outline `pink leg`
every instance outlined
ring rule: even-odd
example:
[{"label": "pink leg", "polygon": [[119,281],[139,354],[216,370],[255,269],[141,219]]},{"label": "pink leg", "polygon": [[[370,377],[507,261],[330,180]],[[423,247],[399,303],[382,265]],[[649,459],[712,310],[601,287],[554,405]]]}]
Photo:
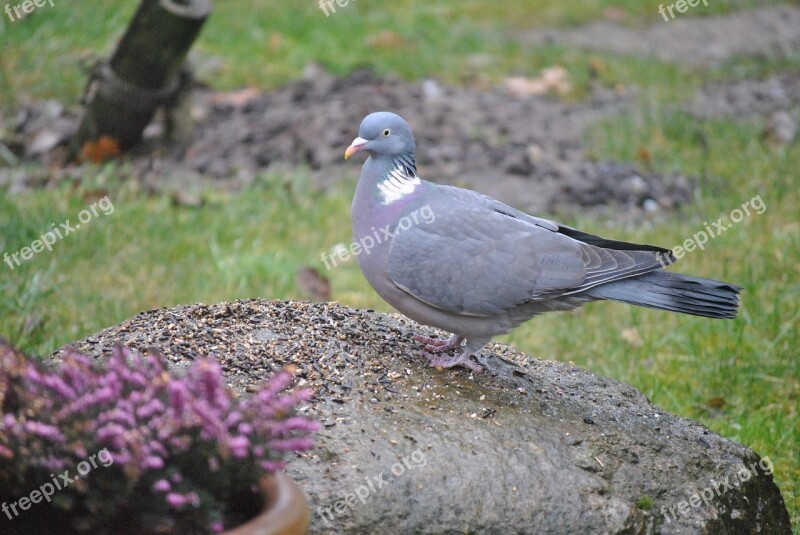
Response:
[{"label": "pink leg", "polygon": [[447,340],[436,339],[419,335],[415,335],[413,339],[418,342],[425,344],[424,351],[436,353],[447,351],[460,346],[463,339],[454,334]]},{"label": "pink leg", "polygon": [[[415,336],[414,340],[425,344],[422,354],[426,357],[432,367],[450,368],[461,365],[470,369],[476,372],[482,372],[484,368],[472,361],[470,357],[482,348],[489,340],[488,338],[484,339],[469,339],[462,350],[460,347],[465,338],[454,335],[446,341],[422,336]],[[457,347],[460,351],[457,355],[453,356],[442,355],[441,353]]]},{"label": "pink leg", "polygon": [[470,354],[465,352],[455,356],[436,355],[428,352],[421,352],[428,359],[431,367],[451,368],[460,365],[464,366],[474,371],[479,373],[483,371],[483,368],[479,365],[473,362],[470,358]]}]

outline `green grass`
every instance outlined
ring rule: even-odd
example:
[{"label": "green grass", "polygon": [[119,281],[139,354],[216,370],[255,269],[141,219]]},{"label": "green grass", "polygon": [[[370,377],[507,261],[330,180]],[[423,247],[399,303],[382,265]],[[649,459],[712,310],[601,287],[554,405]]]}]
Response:
[{"label": "green grass", "polygon": [[[217,71],[205,80],[216,88],[230,88],[251,85],[267,88],[276,87],[298,77],[306,65],[314,61],[340,75],[360,66],[368,65],[383,73],[395,73],[410,79],[433,75],[454,83],[466,81],[492,82],[509,73],[533,74],[546,65],[562,63],[574,74],[580,71],[590,55],[549,46],[531,50],[513,39],[520,28],[575,25],[599,19],[611,10],[620,10],[623,23],[642,25],[662,21],[655,4],[633,0],[530,0],[490,2],[474,0],[462,2],[396,0],[388,4],[356,0],[326,17],[315,0],[284,2],[273,0],[245,0],[217,3],[192,52],[200,64],[213,57],[222,62]],[[97,0],[78,4],[57,2],[37,9],[30,17],[12,22],[0,12],[0,107],[9,108],[23,95],[77,102],[85,85],[85,75],[75,64],[111,52],[138,3],[133,1]],[[697,17],[731,11],[730,2],[710,2],[708,7],[691,9],[681,17]],[[641,61],[629,64],[630,76],[643,68],[645,77],[658,62]],[[777,2],[742,0],[736,6],[751,7]],[[477,66],[470,59],[478,54],[492,59]]]},{"label": "green grass", "polygon": [[[566,360],[636,386],[663,409],[694,419],[770,458],[797,531],[800,520],[800,434],[798,426],[800,291],[796,273],[800,270],[800,195],[796,186],[800,147],[775,148],[761,140],[761,124],[725,120],[701,122],[673,110],[706,82],[800,70],[798,55],[772,61],[741,57],[707,73],[636,57],[591,53],[552,46],[531,49],[513,40],[519,30],[535,26],[572,25],[599,19],[608,7],[624,7],[626,24],[657,22],[656,5],[631,0],[567,2],[540,0],[492,3],[399,0],[386,5],[357,0],[326,18],[313,2],[289,3],[247,1],[218,4],[196,47],[197,58],[220,57],[223,67],[207,81],[219,89],[248,85],[275,87],[298,76],[307,62],[318,62],[340,74],[363,64],[410,79],[433,75],[451,83],[491,83],[511,74],[532,75],[552,63],[567,66],[576,86],[572,99],[582,98],[591,83],[642,88],[637,112],[604,122],[586,137],[590,155],[637,161],[640,149],[648,149],[654,169],[700,176],[695,202],[675,213],[664,213],[639,226],[593,216],[559,216],[564,222],[616,238],[674,246],[758,194],[768,209],[743,221],[680,261],[676,270],[735,282],[745,287],[740,319],[719,321],[669,314],[612,303],[593,303],[577,313],[540,316],[502,339],[540,358]],[[165,197],[144,197],[125,180],[125,164],[94,168],[80,184],[15,196],[0,192],[0,253],[19,251],[55,224],[74,219],[103,192],[109,192],[115,212],[97,218],[14,270],[0,262],[0,333],[27,350],[41,354],[151,308],[249,297],[300,298],[293,275],[300,265],[323,267],[319,256],[337,243],[350,243],[349,208],[352,182],[326,193],[315,190],[303,171],[291,176],[265,176],[239,196],[207,192],[208,203],[198,208],[176,207]],[[104,1],[59,4],[43,7],[27,20],[0,24],[0,106],[10,107],[26,96],[77,102],[85,80],[76,62],[92,53],[108,54],[137,3]],[[390,310],[367,285],[352,261],[329,272],[336,300],[351,306]],[[493,59],[486,67],[476,68],[471,58],[478,53]],[[714,2],[714,12],[726,10],[728,3]],[[697,9],[686,16],[705,16]]]},{"label": "green grass", "polygon": [[[338,241],[349,241],[347,224],[330,224],[331,214],[347,215],[350,191],[327,196],[303,186],[304,180],[265,177],[243,194],[232,198],[211,194],[207,205],[201,208],[176,208],[167,197],[145,198],[129,192],[124,186],[101,183],[112,192],[113,213],[103,213],[53,246],[53,253],[43,251],[12,271],[4,262],[0,301],[1,331],[20,345],[43,353],[104,325],[119,322],[134,311],[193,302],[209,302],[258,296],[273,298],[294,296],[294,271],[302,264],[319,264],[321,253]],[[91,176],[89,182],[78,188],[11,198],[0,193],[1,250],[9,252],[19,251],[52,227],[69,219],[74,227],[79,213],[93,202],[99,185]]]}]

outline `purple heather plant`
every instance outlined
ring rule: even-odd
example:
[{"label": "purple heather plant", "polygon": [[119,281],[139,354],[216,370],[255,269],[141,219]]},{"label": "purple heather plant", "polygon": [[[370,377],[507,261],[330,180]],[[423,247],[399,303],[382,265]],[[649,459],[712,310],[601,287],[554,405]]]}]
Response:
[{"label": "purple heather plant", "polygon": [[[283,469],[285,453],[310,450],[317,422],[296,414],[296,407],[311,397],[311,390],[290,390],[294,369],[287,368],[275,375],[250,397],[237,397],[226,387],[220,365],[212,359],[198,359],[182,378],[168,373],[165,358],[153,349],[142,354],[119,345],[103,366],[78,351],[67,349],[59,366],[49,368],[17,351],[0,338],[0,501],[20,504],[36,490],[61,481],[60,488],[45,499],[14,509],[18,515],[0,513],[0,533],[62,532],[67,525],[76,533],[117,534],[162,533],[216,533],[241,523],[258,510],[261,503],[254,488],[261,475]],[[92,453],[108,462],[88,464]]]}]

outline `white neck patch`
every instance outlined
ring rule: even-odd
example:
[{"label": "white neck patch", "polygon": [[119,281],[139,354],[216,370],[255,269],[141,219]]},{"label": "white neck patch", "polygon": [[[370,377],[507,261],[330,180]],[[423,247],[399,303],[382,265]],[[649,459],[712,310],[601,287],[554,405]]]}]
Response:
[{"label": "white neck patch", "polygon": [[420,178],[414,174],[409,174],[409,168],[399,163],[387,173],[385,179],[378,184],[378,188],[382,195],[383,199],[383,204],[389,204],[394,202],[415,191],[417,185],[421,183]]}]

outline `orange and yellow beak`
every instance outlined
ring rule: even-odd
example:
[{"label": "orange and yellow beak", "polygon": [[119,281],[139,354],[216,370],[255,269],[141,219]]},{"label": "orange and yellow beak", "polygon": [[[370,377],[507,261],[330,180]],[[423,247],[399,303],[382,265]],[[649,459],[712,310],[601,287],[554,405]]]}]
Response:
[{"label": "orange and yellow beak", "polygon": [[360,137],[356,137],[353,141],[349,147],[345,150],[344,158],[347,159],[354,154],[359,151],[363,149],[364,147],[369,141]]}]

